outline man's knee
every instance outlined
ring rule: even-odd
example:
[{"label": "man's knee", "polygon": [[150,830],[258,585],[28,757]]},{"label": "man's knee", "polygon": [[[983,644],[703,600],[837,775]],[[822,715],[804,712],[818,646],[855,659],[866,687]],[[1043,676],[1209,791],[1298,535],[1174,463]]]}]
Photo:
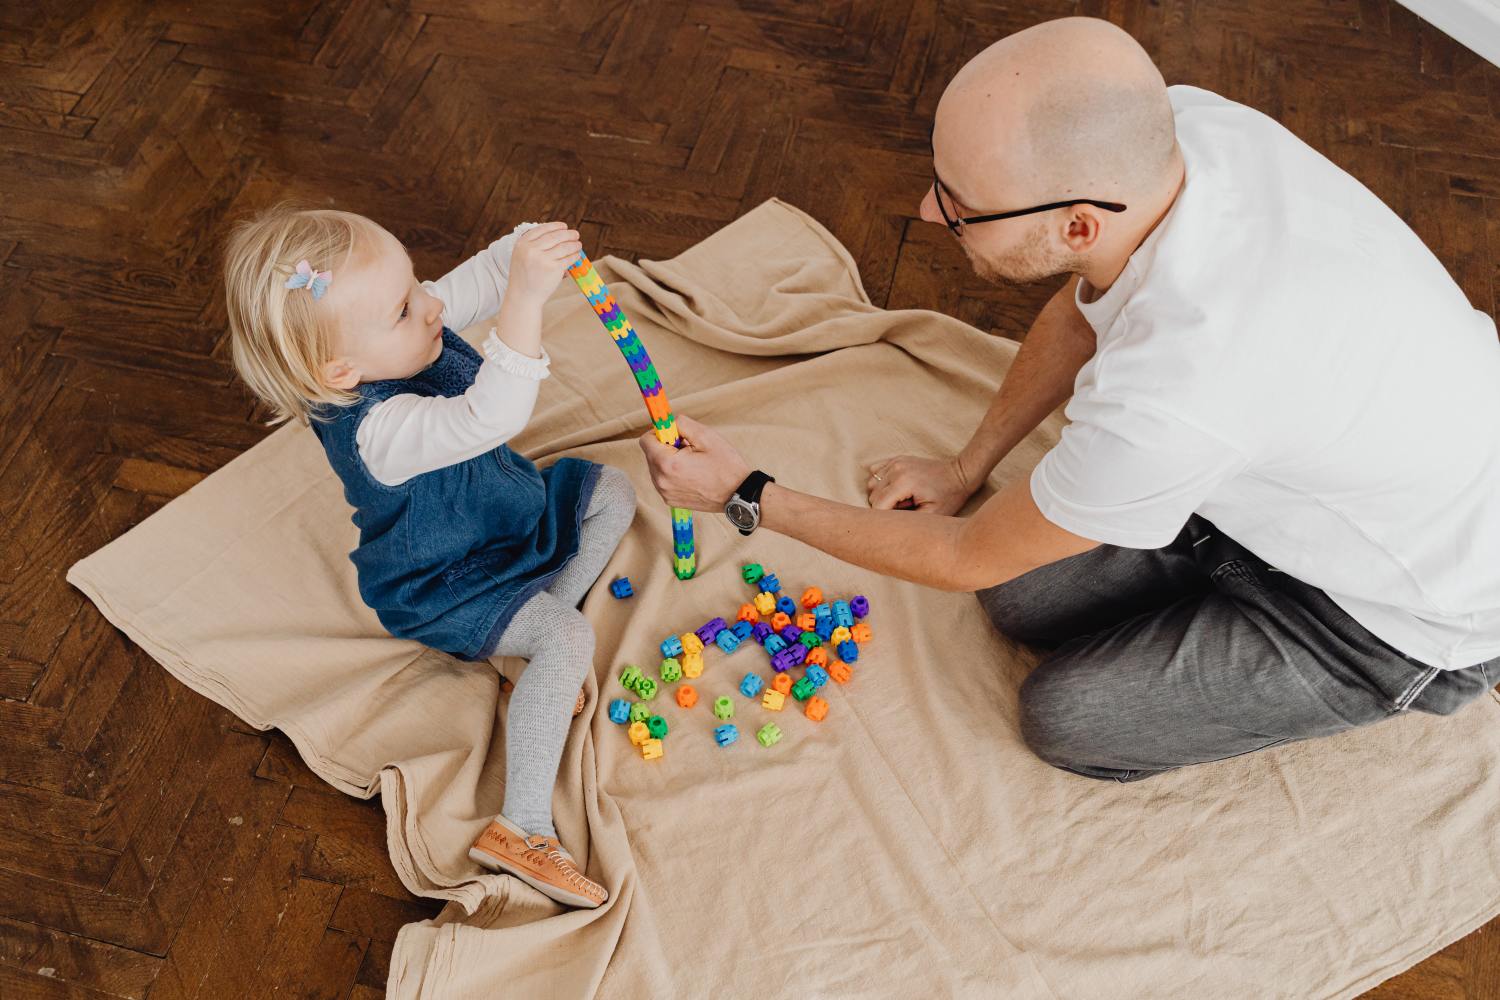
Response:
[{"label": "man's knee", "polygon": [[976,598],[996,629],[1012,640],[1042,645],[1051,645],[1051,638],[1043,634],[1038,612],[1042,603],[1041,596],[1025,584],[1025,575],[1013,580],[976,592]]},{"label": "man's knee", "polygon": [[1019,695],[1021,735],[1028,748],[1042,760],[1056,767],[1069,770],[1097,763],[1089,758],[1092,751],[1091,736],[1097,727],[1086,724],[1081,696],[1063,663],[1052,664],[1045,661],[1022,682]]}]

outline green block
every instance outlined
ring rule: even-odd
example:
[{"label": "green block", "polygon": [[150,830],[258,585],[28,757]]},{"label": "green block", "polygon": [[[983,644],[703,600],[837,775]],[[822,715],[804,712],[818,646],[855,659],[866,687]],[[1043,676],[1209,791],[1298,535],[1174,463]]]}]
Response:
[{"label": "green block", "polygon": [[682,671],[680,663],[676,658],[668,658],[662,661],[660,668],[660,675],[663,682],[668,683],[674,683],[680,680],[682,676]]},{"label": "green block", "polygon": [[635,702],[630,706],[629,720],[631,723],[647,721],[651,713],[650,709],[644,702]]},{"label": "green block", "polygon": [[757,732],[757,739],[763,747],[769,747],[778,742],[782,737],[782,731],[773,723],[768,723]]},{"label": "green block", "polygon": [[657,695],[658,687],[656,682],[650,678],[642,677],[635,687],[635,691],[641,699],[649,701]]},{"label": "green block", "polygon": [[634,665],[628,665],[620,676],[620,683],[628,690],[634,691],[639,682],[643,676],[639,668]]},{"label": "green block", "polygon": [[806,648],[810,650],[822,645],[822,640],[816,633],[804,631],[799,637],[799,642]]},{"label": "green block", "polygon": [[799,701],[805,701],[815,693],[816,689],[806,677],[804,677],[795,682],[792,688],[792,693],[795,699]]},{"label": "green block", "polygon": [[668,726],[664,718],[658,715],[653,715],[646,720],[646,724],[653,739],[663,739],[668,733]]},{"label": "green block", "polygon": [[726,720],[732,717],[734,713],[733,703],[729,697],[725,696],[721,696],[714,701],[713,708],[713,714],[719,719]]},{"label": "green block", "polygon": [[742,576],[745,582],[752,585],[756,584],[764,577],[765,573],[763,567],[759,564],[751,563],[753,564],[746,564],[742,569]]}]

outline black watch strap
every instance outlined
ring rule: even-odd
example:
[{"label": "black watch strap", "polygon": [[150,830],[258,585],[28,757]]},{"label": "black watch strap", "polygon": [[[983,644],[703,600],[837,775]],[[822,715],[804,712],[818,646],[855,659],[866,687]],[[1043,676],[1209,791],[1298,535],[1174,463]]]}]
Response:
[{"label": "black watch strap", "polygon": [[734,492],[741,500],[751,503],[758,503],[765,485],[771,482],[775,482],[774,478],[762,471],[756,469],[745,479]]}]

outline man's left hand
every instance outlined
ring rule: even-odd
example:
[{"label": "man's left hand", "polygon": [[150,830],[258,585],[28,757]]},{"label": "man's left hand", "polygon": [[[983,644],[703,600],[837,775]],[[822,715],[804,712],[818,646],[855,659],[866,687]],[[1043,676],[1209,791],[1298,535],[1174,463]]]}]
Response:
[{"label": "man's left hand", "polygon": [[722,512],[727,501],[752,470],[737,450],[715,431],[692,419],[677,413],[675,417],[679,433],[687,443],[681,450],[661,443],[652,431],[645,433],[639,440],[646,457],[653,483],[669,506],[707,512]]}]

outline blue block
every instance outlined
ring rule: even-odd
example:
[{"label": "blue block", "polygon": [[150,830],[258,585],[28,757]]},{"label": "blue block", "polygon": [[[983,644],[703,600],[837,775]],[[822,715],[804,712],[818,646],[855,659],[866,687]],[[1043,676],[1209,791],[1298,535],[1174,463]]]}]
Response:
[{"label": "blue block", "polygon": [[815,689],[821,688],[827,684],[829,680],[829,674],[821,667],[814,665],[808,667],[805,673],[804,678],[810,682]]},{"label": "blue block", "polygon": [[835,627],[852,627],[855,622],[850,603],[845,601],[836,601],[833,608],[832,619]]},{"label": "blue block", "polygon": [[832,615],[832,607],[827,601],[819,604],[813,609],[816,619],[819,621],[827,620],[831,621]]},{"label": "blue block", "polygon": [[797,613],[797,607],[794,600],[788,596],[782,596],[777,600],[776,607],[776,611],[794,617]]},{"label": "blue block", "polygon": [[629,722],[630,712],[630,703],[623,699],[615,699],[609,704],[608,715],[612,723],[625,724]]},{"label": "blue block", "polygon": [[620,577],[610,583],[610,590],[613,596],[617,599],[623,599],[633,596],[633,589],[631,584],[627,577]]},{"label": "blue block", "polygon": [[846,640],[838,645],[837,650],[840,659],[847,663],[853,663],[857,661],[859,656],[859,646],[851,640]]},{"label": "blue block", "polygon": [[740,692],[746,697],[752,699],[758,696],[764,686],[763,680],[757,675],[753,673],[747,673],[740,683],[739,688]]},{"label": "blue block", "polygon": [[734,653],[740,645],[741,641],[732,629],[724,628],[718,632],[714,640],[716,645],[726,653]]},{"label": "blue block", "polygon": [[772,630],[770,625],[764,622],[759,622],[753,626],[751,636],[758,644],[765,645],[767,640],[772,634]]},{"label": "blue block", "polygon": [[777,594],[780,590],[780,584],[776,575],[768,573],[760,580],[759,585],[762,591],[773,594]]},{"label": "blue block", "polygon": [[672,635],[661,642],[660,648],[664,658],[680,658],[684,652],[680,637],[676,635]]},{"label": "blue block", "polygon": [[820,639],[826,642],[831,638],[831,634],[835,627],[831,619],[820,619],[817,623],[814,632]]},{"label": "blue block", "polygon": [[762,644],[765,648],[768,654],[773,655],[787,648],[788,643],[784,638],[779,635],[772,633],[767,636]]},{"label": "blue block", "polygon": [[747,621],[737,621],[731,628],[736,637],[742,642],[752,637],[754,625]]},{"label": "blue block", "polygon": [[717,744],[721,747],[726,747],[737,741],[739,734],[736,726],[732,724],[726,724],[714,728],[714,738]]}]

